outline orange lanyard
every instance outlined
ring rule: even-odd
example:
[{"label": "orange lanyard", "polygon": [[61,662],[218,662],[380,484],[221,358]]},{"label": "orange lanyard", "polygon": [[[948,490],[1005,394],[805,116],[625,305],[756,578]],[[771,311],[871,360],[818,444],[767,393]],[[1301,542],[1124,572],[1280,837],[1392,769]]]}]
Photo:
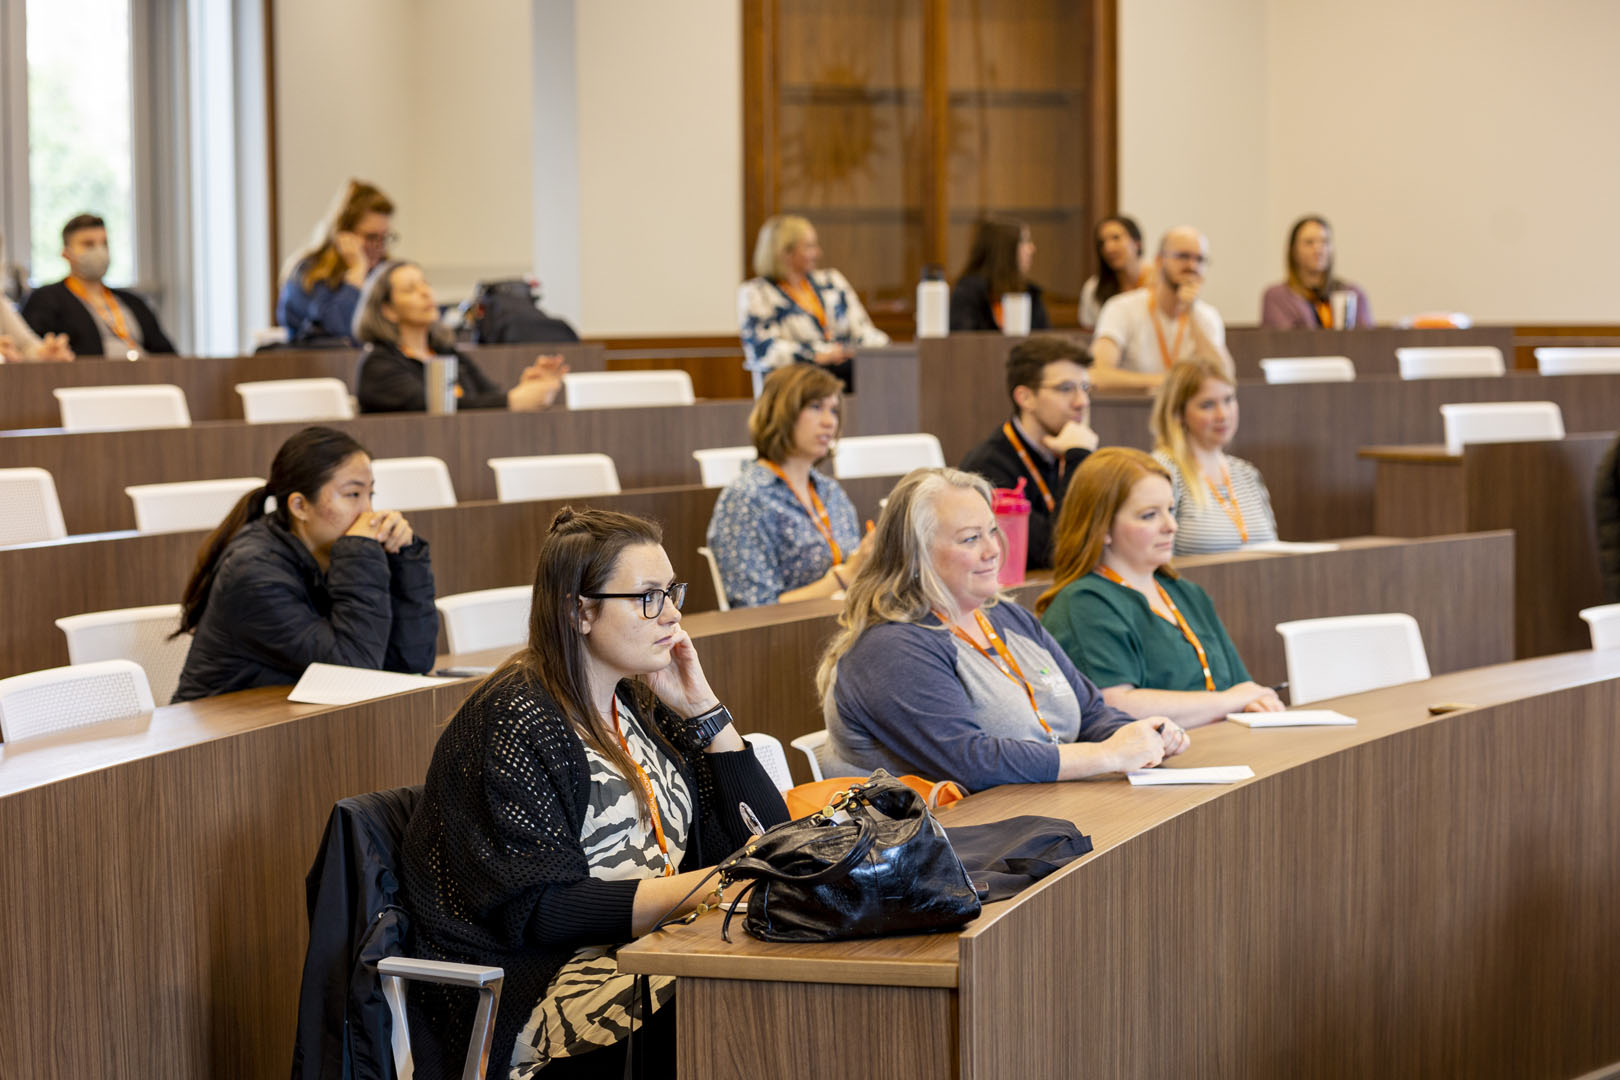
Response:
[{"label": "orange lanyard", "polygon": [[1333,328],[1332,308],[1330,304],[1317,301],[1312,301],[1321,328]]},{"label": "orange lanyard", "polygon": [[993,320],[997,328],[1003,327],[1003,311],[1000,299],[993,301],[991,305]]},{"label": "orange lanyard", "polygon": [[[1034,480],[1049,514],[1055,510],[1055,499],[1020,439],[1016,436],[1013,424],[1009,421],[1004,423],[1003,430],[1005,436],[1019,457],[1024,467]],[[1062,458],[1059,462],[1060,472],[1062,467]]]},{"label": "orange lanyard", "polygon": [[1242,542],[1247,542],[1248,536],[1243,515],[1235,494],[1227,466],[1223,463],[1221,469],[1222,482],[1227,495],[1223,496],[1220,489],[1206,476],[1204,477],[1212,494],[1235,526]]},{"label": "orange lanyard", "polygon": [[1005,677],[1023,686],[1036,719],[1054,744],[1060,742],[1056,734],[1041,714],[1032,685],[1024,676],[1019,665],[982,612],[975,610],[974,614],[980,628],[994,650],[994,657],[942,613],[936,610],[934,614],[946,625],[950,626],[953,633],[972,647],[981,655],[992,662]]},{"label": "orange lanyard", "polygon": [[784,285],[783,290],[794,302],[814,318],[820,326],[824,336],[828,335],[827,321],[824,307],[812,283],[807,278],[795,286]]},{"label": "orange lanyard", "polygon": [[833,534],[828,513],[824,504],[815,490],[813,482],[807,484],[809,500],[809,506],[793,487],[782,468],[774,462],[763,461],[759,462],[780,477],[812,519],[813,524],[829,546],[835,566],[843,563],[842,551]]},{"label": "orange lanyard", "polygon": [[80,299],[85,302],[125,345],[132,349],[138,347],[129,334],[121,306],[106,285],[101,286],[102,297],[93,297],[81,282],[70,276],[66,281],[68,288]]},{"label": "orange lanyard", "polygon": [[1185,312],[1177,318],[1177,329],[1173,347],[1167,343],[1156,305],[1150,295],[1149,300],[1149,313],[1157,338],[1164,366],[1168,370],[1173,364],[1179,353],[1189,318],[1190,312]]},{"label": "orange lanyard", "polygon": [[[1176,605],[1162,585],[1155,579],[1154,583],[1159,596],[1174,618],[1168,618],[1157,612],[1153,612],[1156,616],[1177,625],[1184,637],[1193,647],[1202,669],[1206,690],[1212,692],[1216,690],[1206,652],[1199,639],[1190,627]],[[1109,567],[1099,564],[1096,571],[1112,582],[1127,588],[1131,588],[1118,573]]]},{"label": "orange lanyard", "polygon": [[672,876],[675,871],[670,859],[655,792],[648,774],[634,759],[630,752],[629,746],[620,726],[616,694],[612,703],[612,719],[615,733],[621,746],[635,771],[636,779],[648,801],[652,823],[659,848],[664,858],[663,876]]}]

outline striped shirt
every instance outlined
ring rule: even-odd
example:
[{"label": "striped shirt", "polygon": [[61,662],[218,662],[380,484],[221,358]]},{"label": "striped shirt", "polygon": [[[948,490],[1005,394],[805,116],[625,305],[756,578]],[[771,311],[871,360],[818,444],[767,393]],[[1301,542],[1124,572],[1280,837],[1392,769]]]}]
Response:
[{"label": "striped shirt", "polygon": [[[1161,450],[1152,455],[1171,474],[1177,526],[1174,555],[1208,554],[1235,550],[1245,543],[1232,518],[1205,485],[1202,505],[1192,498],[1182,473],[1167,453]],[[1232,488],[1246,528],[1248,543],[1278,540],[1275,518],[1267,489],[1259,471],[1248,461],[1228,455],[1226,460]]]}]

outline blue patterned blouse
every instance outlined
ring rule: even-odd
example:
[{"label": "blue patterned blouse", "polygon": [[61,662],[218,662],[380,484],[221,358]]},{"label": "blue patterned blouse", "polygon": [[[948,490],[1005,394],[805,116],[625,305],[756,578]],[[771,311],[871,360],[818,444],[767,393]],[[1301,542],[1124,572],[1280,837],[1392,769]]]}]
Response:
[{"label": "blue patterned blouse", "polygon": [[825,336],[819,322],[785,293],[775,282],[765,278],[752,278],[740,287],[738,301],[741,339],[745,352],[745,368],[765,372],[795,362],[815,362],[815,344],[826,341],[859,346],[887,346],[889,337],[875,327],[847,280],[836,270],[813,270],[808,277],[820,300],[829,324]]},{"label": "blue patterned blouse", "polygon": [[[707,532],[707,541],[719,567],[728,601],[734,608],[775,603],[782,593],[808,585],[825,575],[832,563],[830,549],[809,514],[783,479],[756,462],[749,462],[719,496]],[[834,537],[845,553],[853,552],[860,542],[859,515],[835,479],[812,469],[810,479],[827,510]]]}]

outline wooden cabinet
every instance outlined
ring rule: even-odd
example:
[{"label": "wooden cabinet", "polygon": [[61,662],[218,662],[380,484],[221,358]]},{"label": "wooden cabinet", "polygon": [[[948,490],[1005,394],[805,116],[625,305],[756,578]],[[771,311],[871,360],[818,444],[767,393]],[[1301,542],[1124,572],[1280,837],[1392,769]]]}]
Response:
[{"label": "wooden cabinet", "polygon": [[926,263],[939,263],[953,279],[966,261],[976,220],[990,214],[1027,223],[1038,248],[1032,277],[1047,288],[1055,323],[1072,325],[1075,300],[1095,261],[1090,229],[1097,218],[1114,211],[1116,194],[1115,0],[744,0],[745,232],[749,252],[761,223],[773,213],[801,213],[817,225],[825,264],[842,269],[889,332],[909,337],[914,288]]}]

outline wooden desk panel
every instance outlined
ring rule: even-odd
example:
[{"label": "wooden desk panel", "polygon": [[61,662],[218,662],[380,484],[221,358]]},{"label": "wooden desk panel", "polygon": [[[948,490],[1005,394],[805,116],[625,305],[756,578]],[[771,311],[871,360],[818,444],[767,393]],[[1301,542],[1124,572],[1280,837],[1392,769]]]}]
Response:
[{"label": "wooden desk panel", "polygon": [[1463,529],[1511,529],[1516,532],[1515,655],[1523,658],[1589,647],[1589,630],[1576,612],[1604,601],[1597,551],[1594,492],[1598,465],[1617,435],[1609,433],[1571,435],[1557,442],[1482,444],[1467,446],[1460,457],[1422,447],[1367,448],[1364,455],[1376,465],[1376,523],[1380,534],[1412,536]]},{"label": "wooden desk panel", "polygon": [[[1308,540],[1366,534],[1374,530],[1375,468],[1357,455],[1362,448],[1383,444],[1437,443],[1444,439],[1439,405],[1452,402],[1550,400],[1560,404],[1568,432],[1611,431],[1620,408],[1620,375],[1544,377],[1534,373],[1514,373],[1502,378],[1403,381],[1396,378],[1376,376],[1345,384],[1272,385],[1243,382],[1238,393],[1243,416],[1231,452],[1254,463],[1265,478],[1283,539]],[[1093,424],[1105,444],[1152,447],[1147,425],[1150,404],[1144,399],[1098,397],[1093,403]]]},{"label": "wooden desk panel", "polygon": [[[1620,881],[1620,721],[1620,653],[1587,652],[1460,673],[1334,701],[1361,722],[1356,728],[1253,731],[1226,724],[1200,730],[1179,766],[1249,763],[1257,778],[1232,787],[1132,788],[1118,780],[994,789],[945,810],[946,823],[970,824],[1027,812],[1070,818],[1093,837],[1094,851],[1012,900],[991,905],[956,938],[956,986],[941,985],[953,935],[807,946],[718,939],[718,915],[652,935],[620,950],[623,970],[682,974],[681,1075],[702,1076],[721,1060],[740,1075],[810,1076],[857,1068],[875,1042],[903,1047],[887,1077],[936,1077],[942,1062],[959,1063],[961,1077],[1227,1075],[1568,1077],[1620,1059],[1619,990],[1620,934],[1606,912]],[[807,1002],[836,999],[794,1043],[755,1036],[804,1022]],[[1434,719],[1424,709],[1433,700],[1471,700],[1482,707]],[[891,964],[922,977],[897,980],[913,991],[901,1001],[881,975]],[[861,958],[845,979],[826,977],[839,961]],[[897,1026],[889,1009],[903,1003],[911,1023]],[[806,985],[791,994],[774,986],[782,980]],[[817,1048],[812,1070],[803,1046]]]},{"label": "wooden desk panel", "polygon": [[1397,347],[1494,346],[1502,350],[1507,367],[1513,368],[1514,328],[1505,326],[1477,327],[1466,330],[1405,330],[1387,326],[1346,331],[1324,330],[1271,330],[1250,326],[1227,326],[1226,343],[1236,365],[1239,378],[1263,380],[1263,371],[1258,362],[1263,358],[1332,355],[1347,356],[1354,362],[1358,378],[1373,375],[1399,376],[1399,366],[1394,352]]},{"label": "wooden desk panel", "polygon": [[[56,427],[60,422],[60,408],[51,390],[61,387],[164,383],[179,385],[185,393],[192,421],[242,419],[241,397],[233,389],[238,383],[282,379],[329,377],[340,379],[354,389],[361,352],[356,349],[282,350],[236,357],[151,356],[135,363],[94,359],[63,363],[0,364],[0,430]],[[523,369],[541,352],[562,354],[574,371],[602,371],[607,367],[601,345],[576,344],[552,346],[521,345],[470,346],[465,350],[497,385],[515,386]]]},{"label": "wooden desk panel", "polygon": [[[0,678],[69,663],[65,639],[53,623],[57,617],[94,611],[177,602],[206,533],[143,534],[125,533],[0,548],[0,580],[7,583],[7,618],[0,622]],[[601,507],[655,519],[663,524],[666,546],[676,567],[690,584],[686,610],[697,614],[717,608],[711,575],[698,555],[719,490],[694,486],[628,491],[620,495],[514,503],[469,503],[450,508],[412,511],[408,515],[416,531],[430,541],[438,596],[532,582],[536,547],[555,512],[564,505]],[[892,487],[892,477],[846,481],[844,488],[863,516],[876,517],[878,502]]]}]

